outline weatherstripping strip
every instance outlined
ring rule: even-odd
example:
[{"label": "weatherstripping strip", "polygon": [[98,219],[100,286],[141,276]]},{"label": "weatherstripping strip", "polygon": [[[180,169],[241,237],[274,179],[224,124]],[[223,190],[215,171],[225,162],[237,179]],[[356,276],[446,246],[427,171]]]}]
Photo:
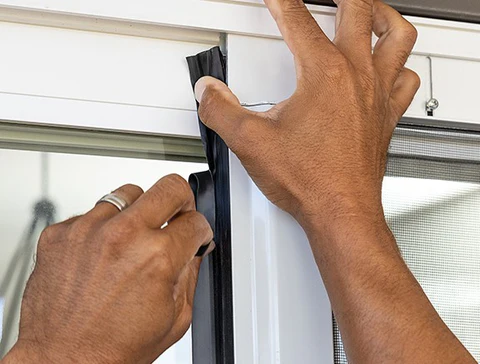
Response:
[{"label": "weatherstripping strip", "polygon": [[[216,214],[215,229],[215,242],[218,248],[203,262],[201,270],[195,298],[193,324],[193,350],[194,364],[234,364],[232,281],[231,238],[230,198],[229,163],[229,151],[223,140],[213,131],[205,127],[203,123],[199,121],[201,134],[210,170],[214,181]],[[187,59],[190,71],[192,86],[203,76],[212,76],[226,83],[226,70],[224,57],[218,46],[214,48]]]}]

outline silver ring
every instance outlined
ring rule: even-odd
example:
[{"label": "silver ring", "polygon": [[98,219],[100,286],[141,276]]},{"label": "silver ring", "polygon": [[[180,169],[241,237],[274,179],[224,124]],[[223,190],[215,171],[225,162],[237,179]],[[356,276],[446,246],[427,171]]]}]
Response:
[{"label": "silver ring", "polygon": [[109,203],[113,205],[121,212],[125,210],[128,206],[128,204],[124,199],[113,193],[105,195],[95,204],[98,205],[105,202],[105,203]]}]

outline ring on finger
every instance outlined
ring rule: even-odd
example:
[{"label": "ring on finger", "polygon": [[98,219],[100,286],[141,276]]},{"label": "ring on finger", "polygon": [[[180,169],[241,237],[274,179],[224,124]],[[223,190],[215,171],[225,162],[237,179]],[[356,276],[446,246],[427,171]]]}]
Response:
[{"label": "ring on finger", "polygon": [[121,212],[125,210],[128,206],[128,204],[126,200],[114,193],[110,193],[101,198],[96,204],[96,206],[102,203],[108,203],[114,206]]}]

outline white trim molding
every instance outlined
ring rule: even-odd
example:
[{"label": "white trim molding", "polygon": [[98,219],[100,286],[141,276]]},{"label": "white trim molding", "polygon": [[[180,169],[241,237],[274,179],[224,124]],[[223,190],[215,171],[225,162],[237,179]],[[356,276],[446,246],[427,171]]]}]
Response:
[{"label": "white trim molding", "polygon": [[[196,32],[214,32],[212,37],[205,33],[199,34],[200,39],[209,39],[217,37],[217,33],[239,34],[266,37],[280,37],[280,33],[267,10],[260,0],[230,1],[200,0],[181,0],[169,1],[139,0],[134,2],[119,0],[73,0],[69,1],[57,0],[0,0],[0,20],[35,23],[45,25],[74,27],[90,30],[95,28],[101,31],[103,26],[111,31],[112,27],[102,25],[105,21],[127,23],[128,27],[121,26],[121,33],[143,34],[148,33],[155,26],[179,28]],[[480,25],[476,24],[411,17],[407,17],[419,30],[419,39],[414,51],[416,54],[467,59],[480,59],[480,47],[465,47],[464,44],[480,44]],[[314,16],[330,38],[334,35],[334,24],[335,8],[322,6],[309,6]],[[91,25],[98,21],[100,25]]]}]

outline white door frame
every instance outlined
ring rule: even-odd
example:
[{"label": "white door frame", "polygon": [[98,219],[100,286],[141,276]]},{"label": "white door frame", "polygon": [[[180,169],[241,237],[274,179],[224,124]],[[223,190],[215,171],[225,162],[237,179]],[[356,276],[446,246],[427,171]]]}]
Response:
[{"label": "white door frame", "polygon": [[[333,363],[333,351],[330,306],[312,259],[306,238],[292,219],[271,206],[257,190],[233,153],[231,161],[232,238],[236,363],[292,363],[291,358],[310,360],[312,355],[320,355],[316,362]],[[229,78],[231,87],[243,98],[252,97],[248,101],[267,101],[264,94],[254,95],[246,82],[238,79],[247,73],[254,78],[259,74],[254,64],[241,66],[242,55],[249,50],[239,46],[240,41],[259,43],[277,42],[280,35],[266,8],[255,0],[241,1],[180,0],[170,1],[141,0],[133,2],[109,0],[0,0],[0,21],[43,26],[53,29],[74,29],[105,35],[153,39],[165,39],[204,45],[205,49],[220,43],[221,36],[228,35],[226,43],[229,60]],[[0,91],[0,119],[20,123],[35,123],[129,131],[185,137],[199,137],[196,111],[194,107],[176,108],[147,105],[56,97],[40,94],[9,93]],[[455,60],[480,61],[480,47],[472,46],[480,43],[480,25],[408,17],[419,29],[419,40],[413,53],[419,57],[435,57]],[[331,38],[334,32],[334,8],[311,6],[312,13]],[[284,97],[291,91],[291,72],[278,89],[278,80],[271,78],[264,89],[269,96],[279,89]],[[305,263],[305,270],[290,271],[283,265],[289,255]],[[305,298],[305,312],[289,312],[302,293]],[[318,283],[318,289],[307,293],[307,287],[299,285],[308,276]],[[301,329],[318,335],[307,345],[301,333],[290,331]],[[317,307],[323,312],[308,324],[309,312]],[[435,120],[415,114],[416,122],[428,124]],[[444,122],[469,127],[465,120],[445,119]],[[291,60],[283,59],[287,73],[291,71]],[[285,281],[295,282],[294,286],[285,288]],[[302,344],[306,345],[303,353],[299,352]],[[287,237],[295,240],[290,246]]]}]

